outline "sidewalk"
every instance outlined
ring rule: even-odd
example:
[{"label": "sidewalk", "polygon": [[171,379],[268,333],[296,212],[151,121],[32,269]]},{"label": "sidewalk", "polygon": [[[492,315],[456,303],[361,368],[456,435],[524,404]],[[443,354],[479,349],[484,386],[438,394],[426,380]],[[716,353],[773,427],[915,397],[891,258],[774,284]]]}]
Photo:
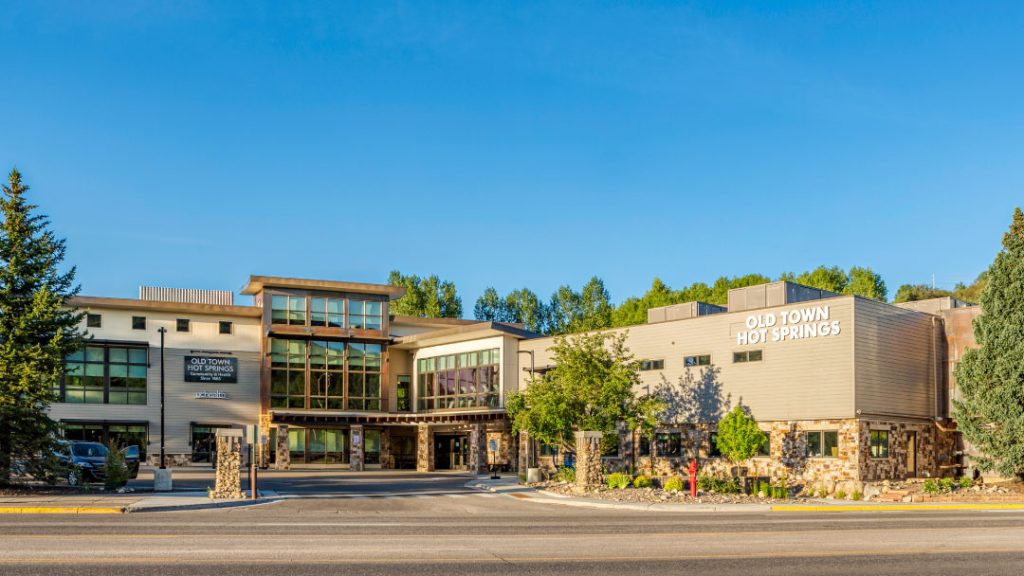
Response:
[{"label": "sidewalk", "polygon": [[497,480],[482,476],[469,482],[464,486],[499,494],[503,494],[537,503],[606,509],[641,511],[754,513],[771,512],[854,512],[877,511],[938,511],[961,510],[1024,510],[1024,503],[993,502],[989,503],[881,503],[833,500],[815,500],[789,504],[695,504],[673,503],[622,503],[583,497],[572,497],[520,485],[514,474]]},{"label": "sidewalk", "polygon": [[0,496],[0,514],[120,514],[124,513],[181,510],[192,510],[249,506],[279,501],[276,492],[263,490],[259,500],[228,500],[214,501],[210,499],[205,491],[201,491],[131,494],[48,495],[32,496]]}]

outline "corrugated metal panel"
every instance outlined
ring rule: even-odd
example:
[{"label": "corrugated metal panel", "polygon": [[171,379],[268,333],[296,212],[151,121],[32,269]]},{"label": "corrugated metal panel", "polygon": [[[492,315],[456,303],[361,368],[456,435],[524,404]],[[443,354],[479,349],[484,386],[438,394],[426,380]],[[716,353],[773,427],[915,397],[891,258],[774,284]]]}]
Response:
[{"label": "corrugated metal panel", "polygon": [[195,289],[172,288],[145,286],[139,286],[139,300],[188,303],[226,305],[233,305],[233,292],[227,291]]}]

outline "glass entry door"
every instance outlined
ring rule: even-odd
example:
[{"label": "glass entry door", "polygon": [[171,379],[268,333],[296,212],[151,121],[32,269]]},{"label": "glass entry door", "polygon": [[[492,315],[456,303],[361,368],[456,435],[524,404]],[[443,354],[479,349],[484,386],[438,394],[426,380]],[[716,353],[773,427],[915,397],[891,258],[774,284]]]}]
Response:
[{"label": "glass entry door", "polygon": [[464,468],[468,459],[468,440],[467,436],[461,435],[435,435],[435,469],[440,470],[455,470]]},{"label": "glass entry door", "polygon": [[381,463],[381,434],[380,430],[368,429],[364,431],[364,464],[369,467],[379,467]]}]

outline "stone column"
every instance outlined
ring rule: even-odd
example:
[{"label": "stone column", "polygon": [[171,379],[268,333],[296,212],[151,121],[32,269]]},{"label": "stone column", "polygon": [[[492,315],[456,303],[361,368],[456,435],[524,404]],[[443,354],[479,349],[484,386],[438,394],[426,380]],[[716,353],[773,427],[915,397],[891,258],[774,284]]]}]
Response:
[{"label": "stone column", "polygon": [[275,468],[278,470],[286,470],[290,468],[290,453],[288,441],[288,425],[278,425],[276,433],[276,459]]},{"label": "stone column", "polygon": [[525,474],[530,467],[537,467],[536,456],[534,448],[534,442],[530,437],[528,433],[524,431],[519,433],[518,473]]},{"label": "stone column", "polygon": [[580,431],[575,433],[576,439],[576,483],[583,487],[600,485],[602,481],[602,468],[600,443],[603,433],[596,431]]},{"label": "stone column", "polygon": [[417,472],[427,472],[434,471],[434,448],[432,434],[429,429],[429,425],[425,423],[419,423],[417,429]]},{"label": "stone column", "polygon": [[470,455],[467,469],[471,472],[479,474],[487,472],[487,459],[488,455],[487,438],[486,433],[482,424],[477,423],[473,425],[469,435],[470,445]]},{"label": "stone column", "polygon": [[362,425],[352,425],[350,428],[350,470],[355,471],[364,471],[364,430]]},{"label": "stone column", "polygon": [[391,448],[390,435],[388,429],[386,428],[381,430],[380,437],[380,461],[382,469],[394,469],[394,463],[391,454]]},{"label": "stone column", "polygon": [[[267,444],[260,443],[260,438],[256,438],[257,443],[255,452],[257,455],[257,465],[261,468],[265,468],[269,467],[270,451],[275,448]],[[269,440],[271,425],[271,419],[270,414],[260,414],[259,420],[260,434],[261,437],[266,436]]]},{"label": "stone column", "polygon": [[215,476],[215,488],[210,494],[211,499],[239,499],[244,498],[241,488],[241,477],[240,473],[241,459],[240,449],[241,445],[240,438],[232,436],[217,436],[217,460]]}]

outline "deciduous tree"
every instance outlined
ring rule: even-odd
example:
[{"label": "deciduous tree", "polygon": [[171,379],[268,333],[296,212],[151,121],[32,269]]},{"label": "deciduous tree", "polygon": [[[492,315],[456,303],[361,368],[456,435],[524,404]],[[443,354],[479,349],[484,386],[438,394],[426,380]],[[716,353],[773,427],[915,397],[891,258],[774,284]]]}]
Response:
[{"label": "deciduous tree", "polygon": [[387,284],[406,287],[406,295],[390,303],[390,312],[395,314],[418,317],[439,318],[460,318],[462,314],[462,303],[453,282],[440,280],[437,274],[422,278],[415,275],[404,275],[396,270],[390,273]]}]

